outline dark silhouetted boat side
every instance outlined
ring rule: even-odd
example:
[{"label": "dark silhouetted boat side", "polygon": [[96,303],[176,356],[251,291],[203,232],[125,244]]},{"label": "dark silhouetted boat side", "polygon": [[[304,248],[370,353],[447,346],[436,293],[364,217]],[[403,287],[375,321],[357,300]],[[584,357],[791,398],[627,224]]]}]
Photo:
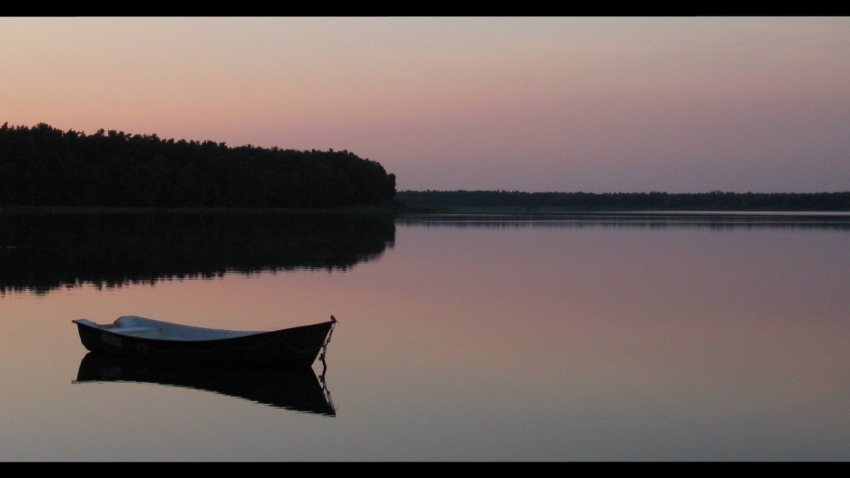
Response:
[{"label": "dark silhouetted boat side", "polygon": [[108,325],[99,325],[85,319],[73,320],[77,324],[82,344],[89,350],[133,359],[166,360],[173,362],[216,363],[231,365],[272,365],[309,366],[315,361],[320,352],[329,342],[336,320],[332,315],[330,321],[317,324],[266,332],[225,330],[188,326],[153,320],[135,316],[125,316]]}]

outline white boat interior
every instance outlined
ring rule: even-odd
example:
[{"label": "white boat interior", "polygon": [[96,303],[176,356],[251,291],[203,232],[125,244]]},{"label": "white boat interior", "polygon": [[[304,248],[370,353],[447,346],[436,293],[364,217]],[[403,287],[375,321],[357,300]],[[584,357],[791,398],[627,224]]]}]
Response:
[{"label": "white boat interior", "polygon": [[86,319],[72,320],[76,323],[90,326],[107,331],[123,335],[150,339],[188,341],[200,341],[226,339],[257,334],[262,332],[252,331],[238,331],[215,329],[182,325],[159,321],[136,316],[122,316],[112,324],[103,325],[97,324]]}]

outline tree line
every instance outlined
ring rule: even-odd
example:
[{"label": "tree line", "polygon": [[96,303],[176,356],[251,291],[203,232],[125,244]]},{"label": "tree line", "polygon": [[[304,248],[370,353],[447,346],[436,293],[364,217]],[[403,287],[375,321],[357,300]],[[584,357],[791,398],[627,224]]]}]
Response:
[{"label": "tree line", "polygon": [[550,208],[580,211],[651,210],[697,210],[730,211],[759,210],[768,211],[850,211],[850,192],[816,193],[740,193],[716,191],[704,193],[671,193],[659,192],[637,193],[532,192],[510,191],[437,191],[427,190],[423,191],[399,191],[395,199],[409,208],[512,208],[529,210]]},{"label": "tree line", "polygon": [[371,205],[391,201],[395,194],[395,175],[387,173],[378,162],[361,158],[349,151],[306,151],[251,146],[228,147],[225,143],[162,139],[155,135],[132,135],[119,131],[102,129],[90,135],[70,130],[65,132],[42,123],[31,128],[23,126],[11,127],[6,122],[0,129],[0,205],[110,207],[238,207],[323,208],[356,205]]}]

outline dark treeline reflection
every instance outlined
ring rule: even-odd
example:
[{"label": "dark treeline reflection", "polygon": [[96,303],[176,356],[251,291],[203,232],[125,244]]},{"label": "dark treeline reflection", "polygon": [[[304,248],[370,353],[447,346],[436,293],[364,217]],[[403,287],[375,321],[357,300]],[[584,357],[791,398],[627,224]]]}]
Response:
[{"label": "dark treeline reflection", "polygon": [[375,259],[394,244],[395,228],[392,216],[333,213],[318,214],[247,213],[72,214],[0,214],[0,292],[28,290],[42,294],[56,288],[90,283],[100,287],[114,287],[129,283],[154,283],[158,280],[177,278],[212,278],[231,272],[250,274],[254,272],[303,269],[338,270],[344,271],[358,263]]},{"label": "dark treeline reflection", "polygon": [[335,416],[336,412],[325,383],[325,371],[320,377],[316,376],[312,368],[230,367],[173,362],[139,361],[90,352],[81,360],[76,383],[121,381],[167,385],[207,391],[245,399],[281,408],[331,416]]},{"label": "dark treeline reflection", "polygon": [[479,228],[535,228],[539,227],[562,228],[586,228],[595,227],[618,228],[706,228],[719,230],[749,228],[810,229],[828,229],[850,231],[850,214],[780,214],[776,213],[750,214],[731,213],[723,214],[688,213],[559,213],[541,214],[442,214],[410,215],[399,218],[396,222],[400,225],[422,227]]}]

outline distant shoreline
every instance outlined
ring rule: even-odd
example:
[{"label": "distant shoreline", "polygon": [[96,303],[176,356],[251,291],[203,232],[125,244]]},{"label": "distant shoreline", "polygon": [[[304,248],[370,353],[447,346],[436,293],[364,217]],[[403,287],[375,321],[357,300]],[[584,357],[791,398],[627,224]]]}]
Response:
[{"label": "distant shoreline", "polygon": [[413,215],[426,214],[500,214],[521,215],[622,213],[627,214],[806,214],[850,214],[850,192],[820,193],[737,193],[716,191],[707,193],[665,193],[661,192],[639,193],[559,193],[555,192],[535,193],[515,191],[429,191],[402,191],[397,193],[394,199],[371,205],[354,205],[331,207],[164,207],[46,206],[0,205],[0,214],[287,214],[313,214],[331,213]]},{"label": "distant shoreline", "polygon": [[552,208],[525,210],[510,208],[467,208],[460,207],[456,208],[403,208],[399,210],[402,215],[480,215],[519,216],[541,216],[564,215],[579,216],[584,215],[589,216],[608,215],[689,215],[693,216],[704,215],[719,215],[740,216],[751,215],[774,216],[818,216],[822,215],[845,216],[850,216],[850,211],[827,210],[823,211],[819,210],[806,211],[798,210],[581,210]]},{"label": "distant shoreline", "polygon": [[151,208],[135,207],[72,207],[50,206],[0,206],[0,215],[39,214],[79,215],[98,214],[294,214],[352,214],[413,216],[422,215],[467,215],[486,216],[490,215],[507,216],[549,216],[553,215],[594,216],[606,214],[629,215],[707,215],[818,216],[850,216],[850,211],[836,210],[682,210],[672,209],[668,210],[654,209],[644,210],[604,209],[584,210],[561,208],[538,208],[534,209],[503,207],[407,207],[399,205],[396,206],[357,206],[333,208],[232,208],[210,207]]},{"label": "distant shoreline", "polygon": [[850,192],[790,193],[739,193],[715,191],[704,193],[667,193],[663,192],[633,193],[535,192],[507,191],[400,191],[396,193],[395,201],[404,205],[405,209],[438,212],[456,211],[523,212],[599,212],[656,211],[737,211],[746,212],[825,211],[850,211]]}]

